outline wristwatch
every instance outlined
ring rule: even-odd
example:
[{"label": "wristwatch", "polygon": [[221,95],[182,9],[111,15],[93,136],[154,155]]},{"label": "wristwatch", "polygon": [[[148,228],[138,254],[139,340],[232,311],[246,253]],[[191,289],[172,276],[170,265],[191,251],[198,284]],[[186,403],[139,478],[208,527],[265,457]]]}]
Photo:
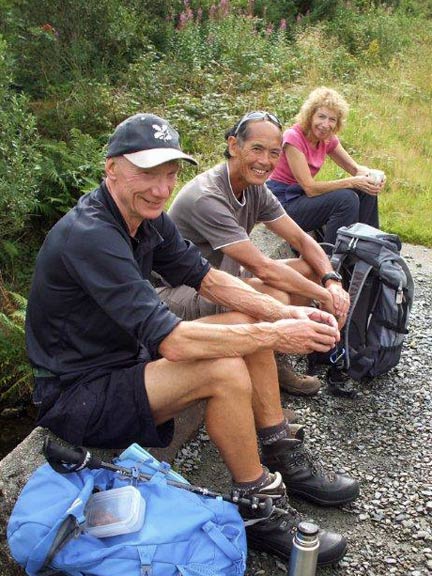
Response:
[{"label": "wristwatch", "polygon": [[338,272],[334,271],[327,273],[321,278],[321,284],[325,287],[326,284],[328,280],[334,280],[340,282],[342,282],[342,277]]}]

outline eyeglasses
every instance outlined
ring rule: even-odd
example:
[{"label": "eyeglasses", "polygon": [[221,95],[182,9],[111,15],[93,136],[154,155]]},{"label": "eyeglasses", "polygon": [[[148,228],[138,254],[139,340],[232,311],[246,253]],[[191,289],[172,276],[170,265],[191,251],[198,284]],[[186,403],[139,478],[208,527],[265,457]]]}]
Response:
[{"label": "eyeglasses", "polygon": [[277,126],[282,130],[282,125],[278,118],[274,114],[264,111],[256,111],[245,114],[239,122],[235,130],[233,135],[236,137],[242,125],[249,121],[254,120],[268,120]]}]

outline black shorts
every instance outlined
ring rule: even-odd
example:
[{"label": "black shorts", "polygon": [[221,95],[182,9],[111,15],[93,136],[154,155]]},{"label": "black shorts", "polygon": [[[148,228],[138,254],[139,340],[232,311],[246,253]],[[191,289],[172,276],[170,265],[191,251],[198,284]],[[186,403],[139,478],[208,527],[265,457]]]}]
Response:
[{"label": "black shorts", "polygon": [[174,420],[169,421],[156,427],[150,408],[144,382],[144,371],[146,363],[142,362],[131,367],[115,369],[108,374],[86,373],[70,382],[56,377],[35,378],[34,398],[40,406],[37,424],[49,429],[58,436],[72,444],[108,448],[125,448],[135,441],[144,447],[166,447],[171,442],[174,431]]}]

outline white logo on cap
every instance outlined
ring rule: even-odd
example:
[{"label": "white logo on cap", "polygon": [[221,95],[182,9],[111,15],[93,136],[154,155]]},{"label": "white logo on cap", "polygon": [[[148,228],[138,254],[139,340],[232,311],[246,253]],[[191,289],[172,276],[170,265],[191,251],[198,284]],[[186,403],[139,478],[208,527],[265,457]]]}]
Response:
[{"label": "white logo on cap", "polygon": [[160,139],[165,141],[170,140],[172,139],[172,135],[169,132],[168,125],[164,125],[160,126],[156,124],[153,124],[152,127],[155,131],[154,136],[156,139]]}]

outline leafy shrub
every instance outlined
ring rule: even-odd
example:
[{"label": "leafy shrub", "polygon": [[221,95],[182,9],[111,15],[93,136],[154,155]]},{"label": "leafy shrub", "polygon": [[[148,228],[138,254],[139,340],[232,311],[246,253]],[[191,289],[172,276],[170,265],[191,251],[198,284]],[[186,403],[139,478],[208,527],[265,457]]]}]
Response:
[{"label": "leafy shrub", "polygon": [[83,77],[101,81],[108,77],[113,77],[135,59],[149,40],[160,46],[164,46],[165,33],[164,28],[169,25],[167,19],[171,3],[164,0],[129,0],[122,2],[114,0],[100,0],[96,3],[85,0],[63,0],[59,2],[23,0],[19,1],[9,0],[10,8],[2,32],[13,40],[11,46],[15,60],[17,82],[36,98],[46,96],[52,86],[79,80]]},{"label": "leafy shrub", "polygon": [[80,195],[96,187],[100,180],[103,169],[102,145],[89,135],[81,133],[78,129],[73,129],[68,142],[60,142],[42,141],[41,146],[43,157],[41,164],[41,176],[38,200],[37,213],[42,216],[41,226],[47,231],[55,222],[60,217],[75,205]]},{"label": "leafy shrub", "polygon": [[383,6],[375,7],[372,3],[361,9],[353,7],[339,6],[332,20],[327,22],[325,27],[327,32],[338,39],[339,43],[344,46],[350,54],[371,64],[386,63],[408,42],[408,36],[405,29],[405,19],[394,15],[390,8]]},{"label": "leafy shrub", "polygon": [[306,16],[309,22],[315,22],[323,18],[330,18],[341,0],[272,0],[270,3],[265,0],[255,0],[254,5],[254,10],[256,14],[275,24],[279,22],[281,19],[285,19],[291,26],[301,18]]},{"label": "leafy shrub", "polygon": [[113,127],[128,115],[128,110],[136,105],[123,90],[115,89],[107,82],[99,82],[95,80],[82,78],[79,82],[65,83],[50,91],[49,98],[32,102],[31,107],[38,120],[38,125],[41,136],[55,140],[69,140],[72,129],[77,129],[96,138],[112,131]]},{"label": "leafy shrub", "polygon": [[37,203],[37,195],[40,171],[40,155],[38,147],[38,135],[34,116],[29,113],[27,99],[22,95],[16,94],[9,88],[12,81],[10,70],[6,58],[7,45],[0,37],[0,262],[3,258],[4,251],[10,251],[14,241],[22,235],[30,214],[34,211]]},{"label": "leafy shrub", "polygon": [[321,23],[313,26],[308,26],[300,30],[295,36],[296,62],[296,75],[298,79],[308,77],[308,82],[311,86],[334,81],[335,79],[349,81],[353,79],[357,73],[358,63],[353,55],[349,53],[345,46],[339,43],[335,37],[330,36],[326,31],[325,25]]}]

